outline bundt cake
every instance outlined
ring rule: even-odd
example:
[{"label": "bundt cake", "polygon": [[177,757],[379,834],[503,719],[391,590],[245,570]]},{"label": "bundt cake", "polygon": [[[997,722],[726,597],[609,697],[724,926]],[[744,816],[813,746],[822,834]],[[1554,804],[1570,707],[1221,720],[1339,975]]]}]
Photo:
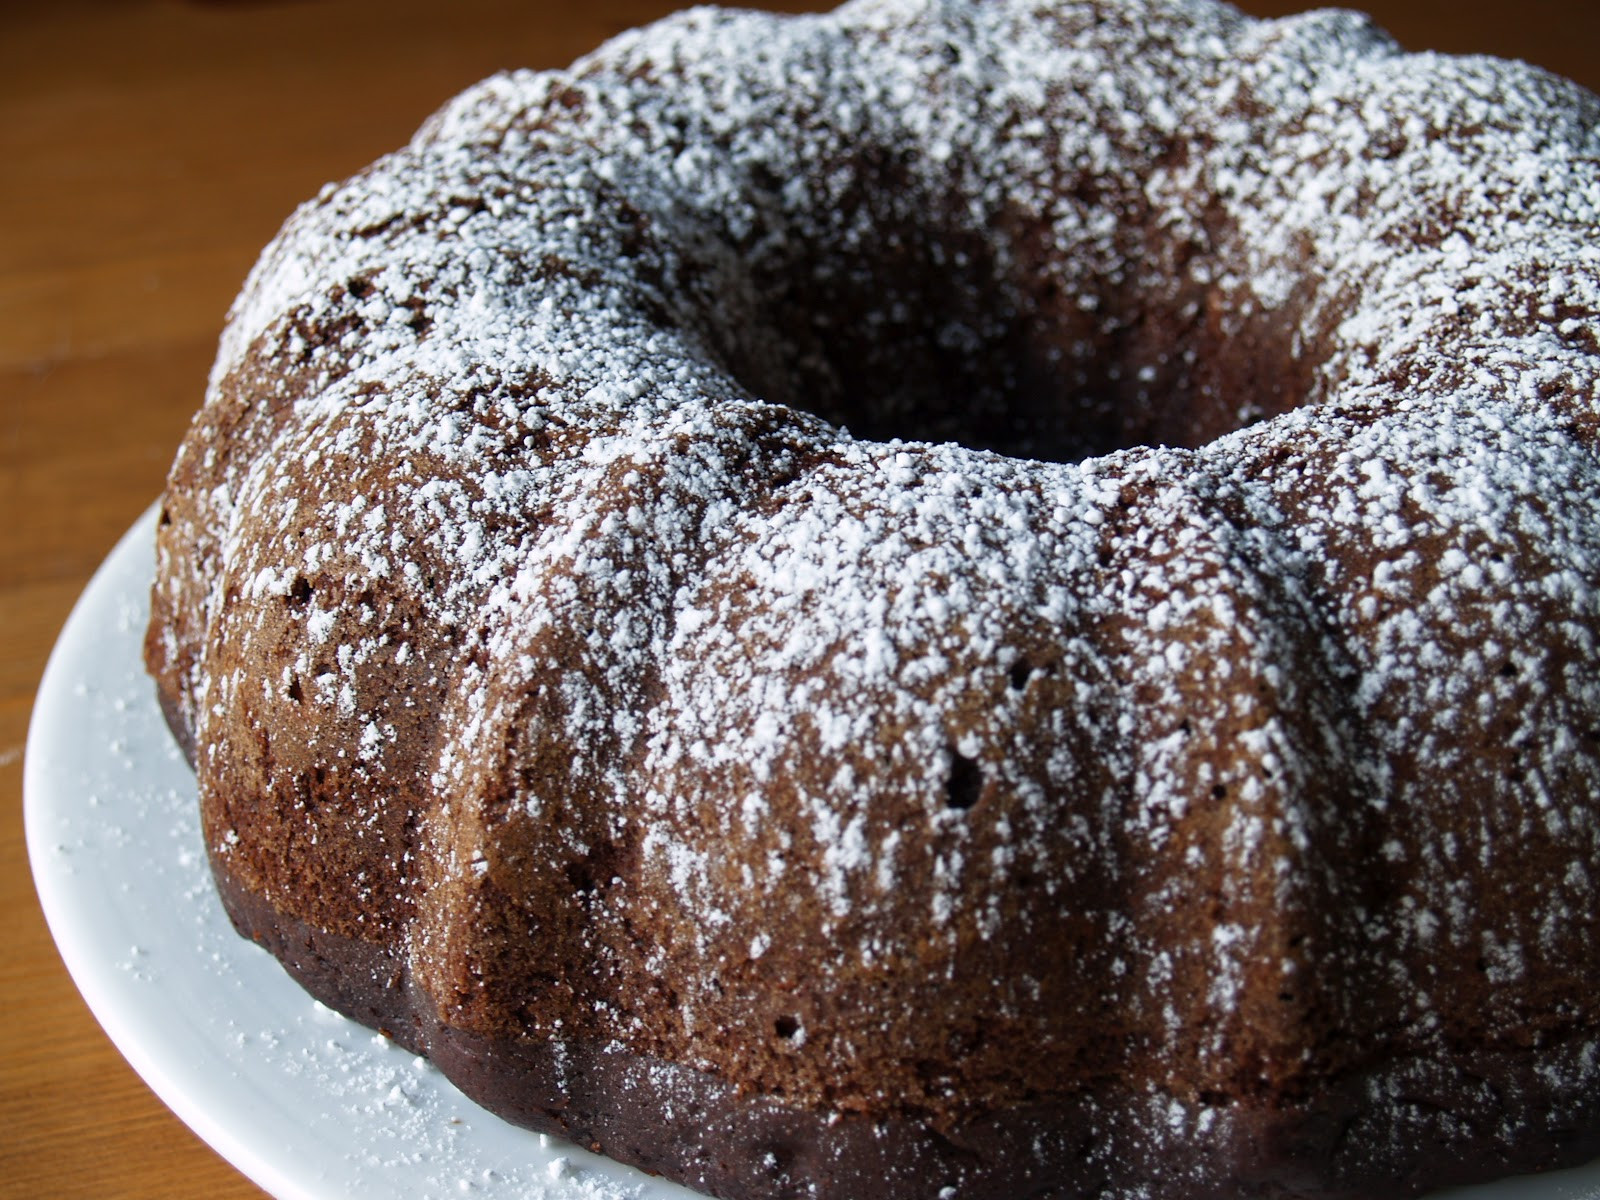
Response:
[{"label": "bundt cake", "polygon": [[176,459],[163,505],[147,658],[171,725],[195,763],[209,855],[230,916],[324,1001],[422,1052],[489,1108],[720,1196],[752,1198],[1383,1197],[1600,1155],[1600,101],[1570,83],[1508,62],[1408,54],[1347,11],[1257,22],[1211,0],[856,0],[830,15],[783,18],[702,8],[619,38],[566,71],[496,76],[448,104],[406,147],[300,208],[262,257],[231,314],[205,403]]}]

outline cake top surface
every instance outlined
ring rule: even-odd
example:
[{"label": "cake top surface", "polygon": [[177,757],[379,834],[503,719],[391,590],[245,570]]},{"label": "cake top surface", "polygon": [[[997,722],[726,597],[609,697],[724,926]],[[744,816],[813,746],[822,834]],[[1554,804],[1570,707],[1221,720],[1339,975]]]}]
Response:
[{"label": "cake top surface", "polygon": [[[1534,68],[1409,54],[1350,12],[1259,23],[1202,0],[1074,0],[1054,6],[859,0],[828,16],[778,19],[702,8],[615,41],[568,71],[499,75],[455,99],[405,148],[302,208],[262,258],[232,313],[201,424],[256,423],[263,452],[230,456],[225,436],[190,441],[185,454],[219,456],[208,501],[227,531],[211,620],[227,625],[223,597],[293,604],[304,645],[263,704],[312,703],[355,734],[340,769],[360,783],[394,770],[397,718],[368,693],[376,667],[416,655],[380,598],[403,591],[444,638],[426,666],[449,715],[424,771],[442,801],[421,836],[464,879],[507,873],[497,829],[540,826],[572,857],[627,842],[661,881],[659,962],[684,953],[741,972],[813,970],[862,981],[892,968],[910,924],[946,963],[1010,961],[1067,895],[1084,896],[1100,940],[1083,949],[1157,1033],[1221,1057],[1263,969],[1311,972],[1342,930],[1365,933],[1364,971],[1401,996],[1405,1037],[1448,1036],[1437,1010],[1464,945],[1495,981],[1562,952],[1597,897],[1586,865],[1483,918],[1491,860],[1596,837],[1600,510],[1593,456],[1600,298],[1596,100]],[[931,315],[922,269],[895,274],[911,253],[950,256],[933,274],[981,277],[1010,312],[1085,334],[1054,354],[1098,361],[1132,324],[1118,295],[1153,295],[1225,346],[1277,327],[1306,393],[1277,414],[1231,398],[1231,431],[1192,447],[1112,442],[1060,463],[925,440],[866,437],[757,385],[767,364],[849,335],[823,317],[798,334],[763,307],[779,280],[844,298],[853,325],[903,333],[902,353],[987,346],[997,337],[967,310]],[[1222,889],[1185,962],[1164,948],[1180,885],[1126,867],[1132,842],[1190,887]],[[1332,895],[1339,911],[1293,948],[1260,913]],[[1065,967],[1046,963],[993,983],[999,1011],[1025,1013]],[[1118,383],[1189,378],[1182,345],[1113,362]],[[1338,867],[1355,854],[1389,863],[1389,906],[1378,912]],[[1179,1029],[1175,999],[1200,978],[1215,1030]],[[509,793],[483,762],[502,743],[533,764]],[[198,713],[246,685],[232,676],[198,684]],[[899,183],[893,203],[866,192],[863,161]],[[916,211],[939,227],[927,246],[900,231]],[[1430,817],[1470,779],[1471,810]],[[715,997],[683,995],[686,1026]]]}]

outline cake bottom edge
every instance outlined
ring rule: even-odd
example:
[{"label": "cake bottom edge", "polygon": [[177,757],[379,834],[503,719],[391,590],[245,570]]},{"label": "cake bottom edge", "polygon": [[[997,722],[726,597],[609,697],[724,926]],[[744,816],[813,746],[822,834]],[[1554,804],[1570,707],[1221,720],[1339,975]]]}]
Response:
[{"label": "cake bottom edge", "polygon": [[1252,1100],[1202,1105],[1104,1080],[1048,1103],[998,1109],[947,1130],[903,1114],[869,1115],[808,1110],[745,1091],[696,1068],[631,1052],[623,1046],[488,1037],[447,1024],[396,953],[384,946],[319,930],[249,889],[213,854],[212,868],[225,909],[239,933],[265,947],[315,999],[430,1059],[468,1097],[511,1123],[563,1138],[627,1164],[727,1200],[931,1200],[1293,1200],[1397,1200],[1439,1187],[1573,1165],[1600,1157],[1600,1032],[1531,1054],[1487,1051],[1407,1058],[1329,1084],[1324,1094],[1288,1106]]}]

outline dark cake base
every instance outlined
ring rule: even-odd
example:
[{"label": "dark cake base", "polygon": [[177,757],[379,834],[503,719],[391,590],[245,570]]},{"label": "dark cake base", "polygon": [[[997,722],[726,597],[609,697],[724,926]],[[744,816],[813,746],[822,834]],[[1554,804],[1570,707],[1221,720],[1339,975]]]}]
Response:
[{"label": "dark cake base", "polygon": [[704,1072],[602,1046],[487,1039],[444,1024],[401,962],[377,945],[317,931],[240,885],[213,856],[213,868],[225,907],[239,932],[266,947],[316,999],[431,1059],[463,1092],[498,1115],[717,1196],[761,1200],[806,1196],[833,1200],[1023,1200],[1034,1197],[1163,1200],[1258,1197],[1397,1198],[1452,1184],[1576,1164],[1600,1155],[1600,1088],[1594,1087],[1596,1044],[1576,1041],[1532,1055],[1462,1051],[1453,1061],[1407,1060],[1333,1085],[1312,1103],[1279,1108],[1243,1101],[1196,1110],[1159,1095],[1131,1094],[1114,1081],[1059,1103],[990,1113],[956,1129],[935,1130],[902,1114],[880,1118],[797,1109],[738,1091]]}]

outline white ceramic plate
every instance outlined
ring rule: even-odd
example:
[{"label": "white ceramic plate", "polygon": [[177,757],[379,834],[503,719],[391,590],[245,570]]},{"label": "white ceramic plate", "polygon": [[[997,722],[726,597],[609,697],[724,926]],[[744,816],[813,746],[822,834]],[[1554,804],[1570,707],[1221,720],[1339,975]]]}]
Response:
[{"label": "white ceramic plate", "polygon": [[[212,888],[199,831],[192,776],[165,727],[139,659],[153,556],[153,510],[125,536],[84,592],[55,647],[38,693],[27,745],[24,788],[28,850],[43,909],[68,970],[107,1034],[154,1091],[201,1137],[267,1191],[284,1200],[401,1200],[452,1196],[528,1200],[694,1200],[691,1192],[501,1121],[464,1098],[431,1065],[309,999],[264,951],[234,935]],[[1437,1194],[1440,1200],[1600,1200],[1600,1162],[1578,1170]]]},{"label": "white ceramic plate", "polygon": [[153,510],[124,537],[82,595],[53,652],[36,700],[26,751],[24,796],[28,849],[41,903],[62,957],[99,1023],[144,1080],[197,1134],[272,1195],[285,1199],[465,1197],[528,1200],[694,1200],[694,1194],[558,1141],[508,1125],[467,1100],[431,1065],[310,999],[265,952],[233,933],[212,887],[199,830],[193,777],[167,731],[140,660],[153,558]]}]

